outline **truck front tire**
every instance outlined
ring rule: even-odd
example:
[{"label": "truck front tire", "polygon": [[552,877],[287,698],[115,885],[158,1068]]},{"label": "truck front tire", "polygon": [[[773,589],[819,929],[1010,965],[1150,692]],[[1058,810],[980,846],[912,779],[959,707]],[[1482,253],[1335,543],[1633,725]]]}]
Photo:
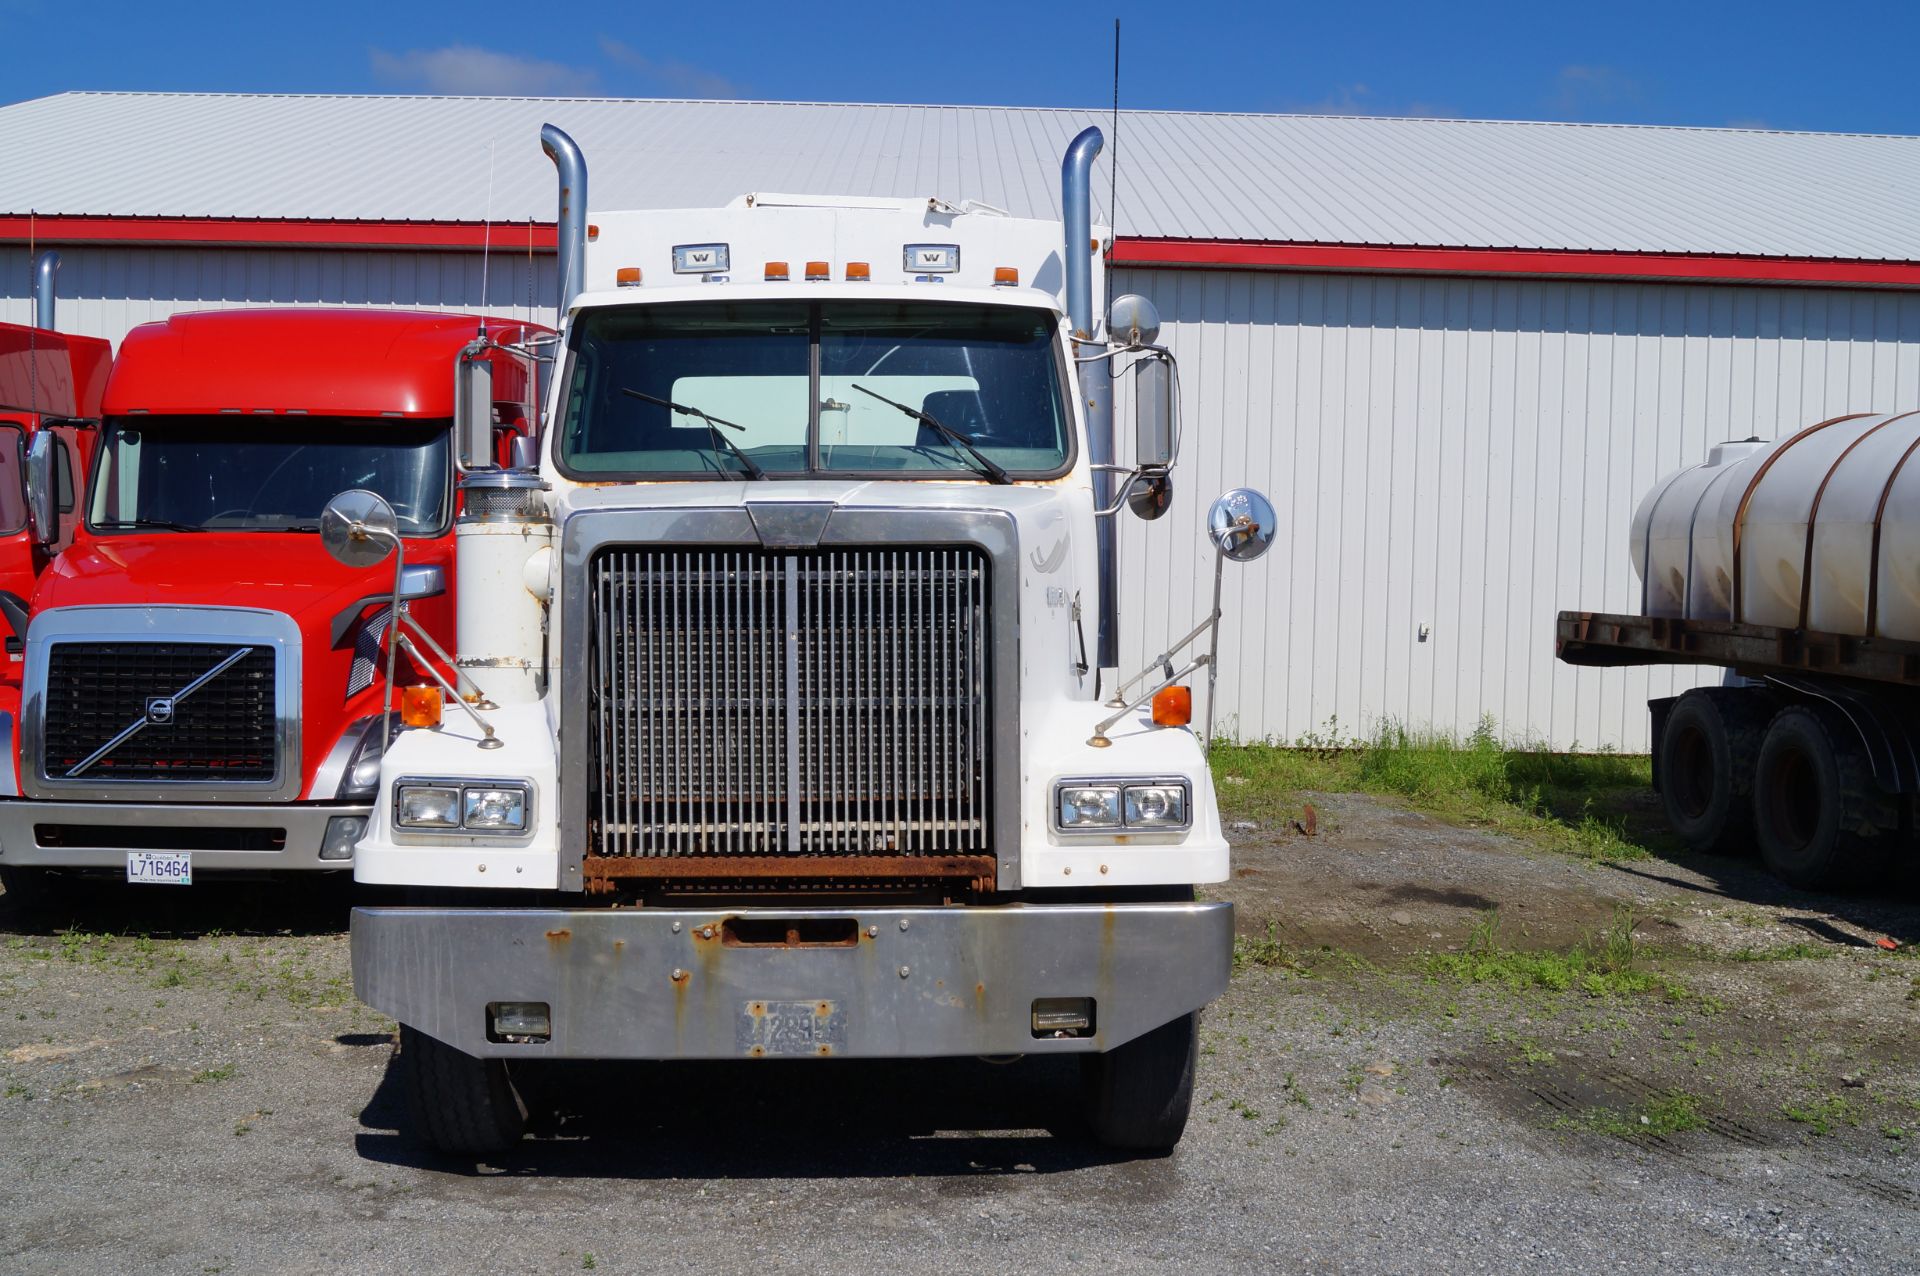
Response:
[{"label": "truck front tire", "polygon": [[1753,788],[1753,812],[1761,854],[1771,872],[1790,885],[1806,890],[1857,884],[1881,866],[1889,835],[1900,827],[1896,801],[1878,788],[1857,740],[1849,738],[1844,726],[1809,705],[1793,705],[1775,714],[1760,751]]},{"label": "truck front tire", "polygon": [[1191,1012],[1108,1052],[1083,1057],[1082,1085],[1088,1123],[1096,1139],[1109,1147],[1151,1152],[1169,1153],[1180,1139],[1189,1116],[1195,1072],[1199,1012]]},{"label": "truck front tire", "polygon": [[1756,688],[1701,688],[1684,693],[1670,710],[1661,739],[1659,789],[1669,825],[1688,847],[1699,852],[1732,855],[1750,855],[1755,845],[1752,788],[1759,755],[1775,705],[1765,692]]},{"label": "truck front tire", "polygon": [[479,1059],[402,1024],[400,1057],[412,1120],[417,1137],[436,1149],[453,1155],[474,1156],[503,1152],[517,1144],[527,1128],[528,1112],[501,1059]]}]

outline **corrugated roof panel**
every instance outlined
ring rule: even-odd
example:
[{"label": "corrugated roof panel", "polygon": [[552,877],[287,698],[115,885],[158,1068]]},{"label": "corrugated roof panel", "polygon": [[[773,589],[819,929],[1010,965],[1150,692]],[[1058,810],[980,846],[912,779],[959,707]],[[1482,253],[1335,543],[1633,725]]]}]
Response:
[{"label": "corrugated roof panel", "polygon": [[[1078,128],[1111,122],[1102,110],[649,100],[76,93],[0,107],[0,213],[456,221],[552,219],[553,173],[536,145],[541,122],[567,128],[590,156],[593,208],[714,206],[754,189],[974,199],[1023,215],[1058,215],[1058,155]],[[1920,260],[1920,137],[1389,118],[1122,112],[1117,230],[1131,236],[1346,244],[1704,253],[1901,261]],[[1096,217],[1109,220],[1106,156],[1094,188]]]}]

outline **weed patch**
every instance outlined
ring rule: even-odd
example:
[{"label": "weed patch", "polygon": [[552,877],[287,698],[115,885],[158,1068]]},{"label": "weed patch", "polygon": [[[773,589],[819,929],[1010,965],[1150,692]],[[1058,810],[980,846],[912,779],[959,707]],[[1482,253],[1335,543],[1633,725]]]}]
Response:
[{"label": "weed patch", "polygon": [[1707,1121],[1700,1111],[1701,1100],[1696,1096],[1680,1091],[1672,1091],[1639,1110],[1624,1111],[1601,1107],[1588,1108],[1577,1116],[1560,1118],[1554,1123],[1557,1128],[1577,1128],[1614,1137],[1663,1136],[1703,1128]]},{"label": "weed patch", "polygon": [[1827,1136],[1837,1125],[1844,1124],[1855,1128],[1861,1123],[1860,1103],[1839,1094],[1819,1095],[1799,1104],[1791,1103],[1782,1105],[1781,1112],[1790,1122],[1807,1125],[1815,1136]]},{"label": "weed patch", "polygon": [[1537,989],[1558,993],[1576,990],[1596,997],[1641,995],[1659,992],[1675,999],[1686,997],[1686,990],[1675,981],[1642,967],[1633,933],[1634,921],[1630,910],[1622,908],[1611,928],[1595,942],[1579,944],[1568,950],[1516,950],[1500,943],[1498,910],[1490,910],[1472,927],[1466,944],[1460,952],[1431,954],[1427,958],[1428,975],[1460,984],[1501,986],[1513,991]]}]

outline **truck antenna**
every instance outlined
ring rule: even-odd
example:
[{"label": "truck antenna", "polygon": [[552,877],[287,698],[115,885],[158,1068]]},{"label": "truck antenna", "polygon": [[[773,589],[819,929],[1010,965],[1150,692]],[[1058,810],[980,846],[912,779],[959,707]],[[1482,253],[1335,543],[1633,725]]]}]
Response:
[{"label": "truck antenna", "polygon": [[489,159],[486,200],[483,215],[483,259],[479,311],[479,336],[484,339],[486,335],[486,309],[489,303],[488,280],[490,256],[491,208],[494,178],[495,144],[491,140],[488,145]]},{"label": "truck antenna", "polygon": [[[1108,216],[1111,237],[1118,238],[1117,200],[1118,119],[1119,99],[1121,21],[1117,16],[1114,21],[1114,44],[1112,120],[1108,143],[1110,158],[1110,192]],[[1105,273],[1105,296],[1102,310],[1110,309],[1113,297],[1112,269],[1108,269]]]}]

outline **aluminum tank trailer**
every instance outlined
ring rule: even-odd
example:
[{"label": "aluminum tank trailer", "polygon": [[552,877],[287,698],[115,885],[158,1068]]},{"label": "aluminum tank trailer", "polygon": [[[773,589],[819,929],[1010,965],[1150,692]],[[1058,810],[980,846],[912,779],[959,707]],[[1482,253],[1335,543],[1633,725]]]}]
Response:
[{"label": "aluminum tank trailer", "polygon": [[1920,467],[1920,412],[1837,415],[1770,443],[1750,438],[1714,446],[1705,462],[1664,477],[1643,499],[1632,525],[1630,549],[1640,584],[1639,610],[1632,614],[1561,612],[1557,637],[1559,658],[1578,665],[1695,664],[1727,669],[1727,684],[1652,701],[1655,782],[1672,828],[1694,849],[1734,855],[1756,850],[1782,880],[1807,888],[1864,883],[1913,849],[1915,800],[1920,784]]},{"label": "aluminum tank trailer", "polygon": [[[487,694],[481,705],[426,687],[405,689],[402,731],[383,756],[378,806],[355,855],[357,881],[411,888],[412,906],[356,908],[351,942],[357,995],[399,1021],[414,1130],[442,1150],[481,1154],[518,1140],[527,1122],[525,1071],[549,1060],[1080,1055],[1090,1129],[1111,1145],[1164,1151],[1181,1137],[1192,1097],[1199,1011],[1227,986],[1232,906],[1195,900],[1195,886],[1227,879],[1230,864],[1189,686],[1214,670],[1221,574],[1267,549],[1278,520],[1264,496],[1239,488],[1211,507],[1214,608],[1133,678],[1117,667],[1113,520],[1166,511],[1179,438],[1175,370],[1150,302],[1123,296],[1095,323],[1105,232],[1091,225],[1089,175],[1101,134],[1083,132],[1063,162],[1064,222],[1033,221],[946,199],[856,199],[755,193],[715,209],[587,213],[587,165],[570,138],[549,126],[541,141],[560,169],[561,333],[537,454],[494,470],[468,445],[459,544],[459,669]],[[398,549],[387,512],[350,492],[330,510],[323,536],[349,562]],[[1134,457],[1117,464],[1111,423],[1115,384],[1130,392]]]}]

